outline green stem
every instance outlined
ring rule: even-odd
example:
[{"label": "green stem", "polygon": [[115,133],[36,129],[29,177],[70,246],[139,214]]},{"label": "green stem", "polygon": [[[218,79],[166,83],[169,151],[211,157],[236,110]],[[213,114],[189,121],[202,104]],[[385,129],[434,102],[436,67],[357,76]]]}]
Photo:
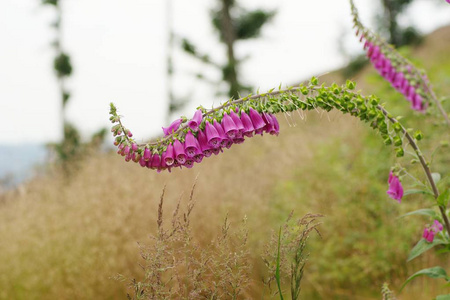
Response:
[{"label": "green stem", "polygon": [[[411,146],[414,150],[417,156],[429,182],[433,192],[435,200],[439,197],[439,192],[436,185],[429,167],[417,144],[414,139],[404,127],[401,123],[400,123],[394,118],[380,105],[376,107],[388,118],[391,123],[398,123],[401,127],[401,129],[408,141]],[[450,236],[450,223],[445,211],[447,209],[439,204],[439,209],[445,224],[446,230]]]}]

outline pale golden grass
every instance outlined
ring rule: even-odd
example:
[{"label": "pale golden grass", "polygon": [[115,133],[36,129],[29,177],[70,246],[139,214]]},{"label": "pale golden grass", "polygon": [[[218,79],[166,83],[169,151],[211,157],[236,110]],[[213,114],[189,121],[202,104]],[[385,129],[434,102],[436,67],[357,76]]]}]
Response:
[{"label": "pale golden grass", "polygon": [[[248,219],[249,243],[255,268],[253,272],[252,294],[257,296],[262,287],[261,278],[264,273],[261,257],[263,246],[269,239],[272,230],[277,228],[292,208],[299,217],[308,212],[330,215],[345,208],[331,205],[336,199],[325,186],[328,182],[314,182],[315,188],[309,189],[307,194],[277,202],[277,188],[292,177],[293,172],[314,171],[316,165],[323,168],[320,162],[314,161],[314,152],[329,141],[338,137],[342,143],[357,151],[363,151],[364,146],[357,136],[364,135],[363,126],[357,120],[334,113],[326,114],[310,112],[306,123],[296,116],[297,127],[291,129],[283,120],[281,137],[266,136],[253,138],[242,145],[235,146],[216,157],[210,158],[192,169],[175,170],[171,173],[157,173],[123,161],[121,157],[114,154],[104,154],[93,157],[84,162],[80,172],[69,182],[55,176],[38,179],[24,186],[21,192],[9,192],[0,205],[1,228],[0,267],[0,299],[122,299],[125,295],[125,286],[109,278],[119,273],[132,278],[140,275],[138,242],[145,242],[150,233],[155,233],[158,201],[162,188],[166,185],[166,212],[170,213],[182,192],[188,193],[194,180],[198,176],[195,198],[197,202],[191,221],[194,234],[206,245],[212,240],[228,212],[231,224],[237,224],[246,215]],[[308,275],[307,266],[303,290],[315,289],[324,294],[328,293],[317,276]],[[354,291],[335,291],[336,295],[350,293],[358,299]],[[324,230],[324,241],[333,231]],[[312,253],[310,260],[313,266],[315,257],[318,253]],[[304,172],[304,181],[308,181],[309,174]]]}]

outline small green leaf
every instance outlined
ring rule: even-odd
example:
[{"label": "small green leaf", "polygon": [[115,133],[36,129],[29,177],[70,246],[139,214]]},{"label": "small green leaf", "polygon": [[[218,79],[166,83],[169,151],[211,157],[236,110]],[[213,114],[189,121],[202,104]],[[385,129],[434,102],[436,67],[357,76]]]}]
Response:
[{"label": "small green leaf", "polygon": [[446,294],[448,295],[438,295],[436,298],[436,300],[450,300],[450,294]]},{"label": "small green leaf", "polygon": [[438,173],[433,173],[431,174],[433,179],[436,184],[441,180],[441,175]]},{"label": "small green leaf", "polygon": [[438,205],[443,207],[447,207],[448,201],[449,203],[450,195],[450,189],[447,189],[444,193],[440,194],[437,200]]},{"label": "small green leaf", "polygon": [[414,247],[411,251],[407,260],[408,261],[410,261],[425,252],[437,245],[443,244],[445,243],[441,240],[437,238],[435,238],[433,242],[430,243],[428,242],[424,239],[420,239],[419,241]]},{"label": "small green leaf", "polygon": [[437,267],[430,268],[421,270],[417,272],[408,278],[403,285],[400,290],[402,290],[406,284],[407,284],[413,279],[419,276],[425,275],[431,278],[443,278],[449,281],[449,277],[447,275],[446,271],[441,267],[437,266]]},{"label": "small green leaf", "polygon": [[420,210],[413,211],[405,214],[399,217],[400,218],[401,218],[412,215],[419,215],[430,216],[432,218],[436,218],[436,212],[432,209],[418,209]]},{"label": "small green leaf", "polygon": [[411,190],[407,190],[404,192],[404,196],[412,194],[424,194],[433,196],[435,195],[431,192],[427,190],[415,189],[409,189]]}]

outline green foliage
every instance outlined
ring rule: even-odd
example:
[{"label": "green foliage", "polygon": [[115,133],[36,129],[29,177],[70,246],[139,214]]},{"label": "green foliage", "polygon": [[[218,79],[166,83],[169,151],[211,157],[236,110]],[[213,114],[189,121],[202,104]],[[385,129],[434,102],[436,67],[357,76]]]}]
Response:
[{"label": "green foliage", "polygon": [[[238,11],[233,18],[233,24],[234,34],[237,40],[242,40],[255,38],[259,37],[262,27],[275,16],[275,11],[266,11],[259,9],[252,11],[248,11],[244,9],[239,9],[238,7]],[[214,27],[220,34],[223,40],[223,38],[221,31],[221,12],[222,11],[218,10],[213,12],[212,23]]]},{"label": "green foliage", "polygon": [[55,145],[55,149],[57,153],[60,160],[64,162],[65,161],[76,159],[79,153],[79,147],[81,143],[81,138],[79,133],[75,126],[69,123],[64,123],[64,137],[61,143]]},{"label": "green foliage", "polygon": [[444,241],[438,238],[435,238],[433,242],[428,242],[424,239],[420,239],[419,241],[414,247],[411,251],[408,257],[407,261],[410,261],[419,256],[425,252],[438,245],[441,245],[445,243]]},{"label": "green foliage", "polygon": [[50,5],[57,6],[59,4],[59,0],[42,0],[42,4],[46,5]]},{"label": "green foliage", "polygon": [[421,42],[422,38],[415,28],[411,26],[403,28],[398,24],[398,18],[401,13],[414,1],[412,0],[381,0],[384,10],[384,12],[379,13],[378,23],[380,30],[385,32],[389,37],[389,43],[390,43],[398,47],[405,45],[417,44]]},{"label": "green foliage", "polygon": [[410,281],[419,276],[427,276],[431,278],[442,278],[446,280],[446,281],[450,281],[450,277],[448,276],[447,275],[446,271],[441,267],[437,266],[437,267],[430,268],[421,270],[417,272],[408,278],[403,285],[401,289],[403,289]]},{"label": "green foliage", "polygon": [[61,78],[70,76],[72,73],[72,66],[70,60],[70,56],[65,53],[61,52],[55,57],[54,62],[54,68],[58,77]]},{"label": "green foliage", "polygon": [[400,217],[400,218],[413,215],[420,215],[427,216],[431,218],[436,218],[437,216],[436,212],[432,209],[419,209],[405,214]]}]

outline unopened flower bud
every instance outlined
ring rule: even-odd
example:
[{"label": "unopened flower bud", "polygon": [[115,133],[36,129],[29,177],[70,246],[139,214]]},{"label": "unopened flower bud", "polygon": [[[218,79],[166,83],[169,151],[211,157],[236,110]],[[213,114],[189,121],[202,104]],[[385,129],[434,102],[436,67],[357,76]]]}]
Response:
[{"label": "unopened flower bud", "polygon": [[423,139],[423,135],[421,131],[419,131],[419,130],[414,133],[414,138],[419,141]]},{"label": "unopened flower bud", "polygon": [[347,80],[346,85],[349,90],[351,90],[355,89],[355,83],[349,80]]},{"label": "unopened flower bud", "polygon": [[401,125],[399,123],[395,123],[394,122],[393,127],[396,132],[400,132],[402,129]]},{"label": "unopened flower bud", "polygon": [[394,145],[397,146],[401,146],[402,144],[402,140],[399,136],[395,136],[397,137],[394,137]]}]

